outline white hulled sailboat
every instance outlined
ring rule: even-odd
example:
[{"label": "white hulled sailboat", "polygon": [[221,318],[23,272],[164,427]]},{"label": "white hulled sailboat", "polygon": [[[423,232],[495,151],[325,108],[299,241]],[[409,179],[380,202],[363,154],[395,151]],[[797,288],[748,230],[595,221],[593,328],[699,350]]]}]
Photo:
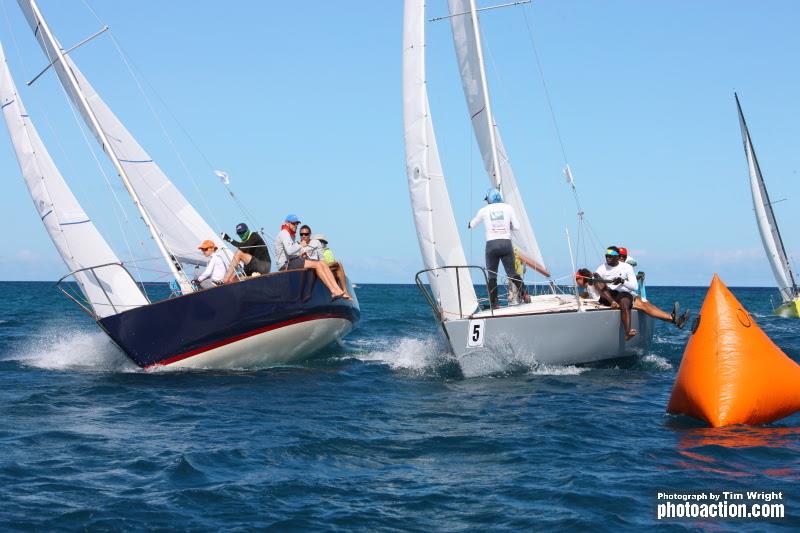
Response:
[{"label": "white hulled sailboat", "polygon": [[[530,303],[496,309],[481,309],[472,280],[472,272],[485,279],[485,269],[467,265],[449,198],[436,144],[428,99],[425,62],[425,0],[405,0],[403,59],[403,101],[407,174],[416,230],[425,269],[417,275],[417,282],[439,321],[453,353],[460,357],[500,351],[533,357],[538,362],[549,364],[576,364],[640,354],[649,343],[653,332],[653,319],[638,311],[632,311],[632,327],[638,330],[638,335],[626,343],[618,311],[565,294],[554,293],[532,297]],[[515,245],[527,256],[544,266],[544,261],[495,122],[492,115],[481,45],[477,9],[473,0],[449,0],[450,18],[460,74],[475,135],[491,185],[500,188],[505,201],[515,208],[522,226],[513,239]],[[427,279],[427,287],[422,280],[423,273]]]}]

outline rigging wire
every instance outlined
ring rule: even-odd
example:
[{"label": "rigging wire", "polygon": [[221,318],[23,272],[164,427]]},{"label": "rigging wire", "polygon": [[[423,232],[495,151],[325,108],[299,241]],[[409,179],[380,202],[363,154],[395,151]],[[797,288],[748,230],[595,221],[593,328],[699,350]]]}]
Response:
[{"label": "rigging wire", "polygon": [[578,212],[578,239],[576,243],[576,253],[578,250],[578,243],[582,241],[584,245],[584,255],[586,260],[586,253],[585,248],[587,239],[581,239],[581,236],[585,230],[590,237],[594,238],[596,248],[595,252],[599,254],[602,248],[598,246],[599,240],[596,234],[585,216],[585,212],[581,205],[580,198],[573,180],[566,149],[553,106],[548,85],[547,84],[538,50],[533,33],[532,27],[528,17],[527,10],[532,10],[531,6],[519,5],[522,11],[527,33],[541,82],[553,127],[561,150],[564,165],[565,165],[564,171],[574,199]]}]

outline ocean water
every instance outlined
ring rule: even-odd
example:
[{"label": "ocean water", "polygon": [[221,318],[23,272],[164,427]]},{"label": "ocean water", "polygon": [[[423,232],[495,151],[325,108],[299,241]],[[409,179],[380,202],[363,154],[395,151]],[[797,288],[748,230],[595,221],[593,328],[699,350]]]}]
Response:
[{"label": "ocean water", "polygon": [[[332,347],[307,365],[256,371],[142,371],[128,361],[84,314],[47,283],[4,282],[0,290],[0,530],[219,531],[427,531],[638,530],[655,525],[675,530],[798,530],[800,520],[800,414],[766,426],[709,429],[689,419],[664,413],[688,333],[658,322],[653,347],[642,359],[622,366],[550,367],[497,354],[497,359],[463,368],[446,352],[429,309],[413,285],[366,285],[357,289],[364,318],[342,346]],[[771,521],[709,519],[656,522],[658,492],[753,491],[782,491],[787,518]],[[800,321],[770,316],[770,289],[733,289],[764,330],[791,358],[800,359]],[[697,311],[705,293],[705,288],[648,288],[650,299],[667,310],[674,299]]]}]

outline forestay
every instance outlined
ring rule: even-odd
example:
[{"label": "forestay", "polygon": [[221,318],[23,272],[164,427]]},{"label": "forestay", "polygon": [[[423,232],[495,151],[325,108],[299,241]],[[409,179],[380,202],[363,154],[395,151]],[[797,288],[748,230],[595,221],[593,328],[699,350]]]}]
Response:
[{"label": "forestay", "polygon": [[[149,216],[150,216],[166,247],[181,262],[192,264],[204,264],[208,261],[196,248],[199,243],[207,239],[213,240],[217,246],[224,249],[224,245],[211,227],[199,214],[140,145],[100,97],[71,59],[67,56],[67,65],[76,77],[81,90],[111,143],[107,148],[116,154]],[[18,0],[19,4],[45,53],[49,61],[54,61],[56,55],[50,44],[37,29],[39,25],[29,0]],[[65,66],[57,61],[54,67],[71,100],[91,129],[91,121],[82,108],[64,70]]]},{"label": "forestay", "polygon": [[[409,188],[417,235],[425,268],[429,269],[442,267],[446,265],[467,265],[458,232],[441,166],[429,109],[425,69],[425,0],[406,0],[404,15],[403,54],[403,110],[407,173]],[[428,279],[433,293],[443,311],[443,318],[458,313],[460,304],[463,314],[470,314],[478,307],[476,295],[467,269],[445,269],[428,273]]]},{"label": "forestay", "polygon": [[[112,263],[121,262],[98,231],[78,202],[56,167],[29,118],[20,99],[0,45],[0,100],[5,120],[24,179],[40,217],[50,237],[70,271]],[[90,271],[78,272],[74,276],[80,289],[97,316],[101,318],[147,304],[147,300],[135,282],[125,270],[117,266],[107,266]]]},{"label": "forestay", "polygon": [[[495,122],[488,112],[489,108],[489,96],[484,90],[481,80],[482,67],[479,58],[479,49],[475,34],[481,30],[473,26],[471,14],[472,7],[470,0],[448,0],[453,38],[464,92],[474,131],[487,173],[493,186],[500,182],[504,200],[515,208],[521,226],[513,237],[514,243],[529,257],[544,266],[544,262],[519,189]],[[495,154],[497,159],[499,177],[496,181],[492,181]],[[496,148],[496,155],[492,146],[492,134]],[[488,126],[491,121],[493,132]]]},{"label": "forestay", "polygon": [[751,140],[750,136],[737,95],[735,95],[740,125],[750,178],[750,184],[756,218],[762,242],[783,300],[787,302],[793,300],[797,293],[797,289],[791,266],[786,253],[774,214]]}]

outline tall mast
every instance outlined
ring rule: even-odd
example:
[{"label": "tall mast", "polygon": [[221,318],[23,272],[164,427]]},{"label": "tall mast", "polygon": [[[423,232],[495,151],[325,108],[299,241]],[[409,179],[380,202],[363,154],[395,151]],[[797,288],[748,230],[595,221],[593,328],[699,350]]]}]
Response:
[{"label": "tall mast", "polygon": [[95,132],[101,143],[103,150],[109,157],[131,198],[134,204],[139,211],[142,219],[174,276],[184,293],[193,291],[192,287],[178,260],[167,248],[156,227],[142,204],[136,191],[132,186],[129,178],[98,120],[93,110],[89,104],[74,74],[65,60],[65,54],[57,42],[34,0],[29,0],[31,7],[43,36],[48,40],[57,57],[47,59],[60,61],[69,82],[78,98],[78,102],[84,110],[90,126]]},{"label": "tall mast", "polygon": [[489,134],[492,156],[492,178],[498,189],[501,187],[502,177],[500,173],[499,161],[494,121],[492,113],[484,60],[483,55],[477,11],[475,0],[470,0],[470,12],[476,45],[480,76],[480,80],[484,96],[485,114],[488,125]]}]

